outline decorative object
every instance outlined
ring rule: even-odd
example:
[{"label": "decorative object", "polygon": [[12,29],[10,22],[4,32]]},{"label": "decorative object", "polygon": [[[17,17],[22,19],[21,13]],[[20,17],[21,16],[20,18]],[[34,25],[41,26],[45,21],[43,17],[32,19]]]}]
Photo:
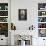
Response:
[{"label": "decorative object", "polygon": [[11,30],[16,30],[16,26],[12,23],[11,24]]},{"label": "decorative object", "polygon": [[39,37],[46,37],[46,29],[39,29]]},{"label": "decorative object", "polygon": [[0,16],[8,16],[8,11],[0,11]]},{"label": "decorative object", "polygon": [[21,40],[21,46],[25,46],[25,41],[23,40]]},{"label": "decorative object", "polygon": [[18,13],[19,11],[19,20],[27,20],[27,9],[19,9]]},{"label": "decorative object", "polygon": [[38,16],[46,16],[46,11],[38,11]]},{"label": "decorative object", "polygon": [[46,28],[46,23],[41,24],[40,22],[38,25],[38,28]]},{"label": "decorative object", "polygon": [[38,22],[46,22],[46,17],[38,17]]},{"label": "decorative object", "polygon": [[8,10],[8,3],[0,3],[0,10]]},{"label": "decorative object", "polygon": [[[28,44],[28,45],[32,45],[32,36],[28,35],[19,35],[22,40],[25,41],[26,46]],[[29,42],[30,43],[28,43],[28,42]],[[27,43],[27,44],[26,45],[26,43]]]},{"label": "decorative object", "polygon": [[42,12],[42,15],[45,15],[45,12]]},{"label": "decorative object", "polygon": [[46,8],[46,3],[38,3],[38,10],[45,10]]},{"label": "decorative object", "polygon": [[0,23],[0,35],[5,35],[5,37],[8,37],[8,23]]},{"label": "decorative object", "polygon": [[8,10],[8,6],[5,6],[5,10]]},{"label": "decorative object", "polygon": [[0,22],[8,22],[8,19],[7,21],[8,17],[0,17]]},{"label": "decorative object", "polygon": [[0,9],[1,11],[1,7],[0,5]]},{"label": "decorative object", "polygon": [[29,30],[34,30],[35,27],[32,25],[30,27],[29,25]]},{"label": "decorative object", "polygon": [[32,36],[30,35],[22,35],[16,34],[15,37],[15,45],[18,46],[28,46],[32,45]]}]

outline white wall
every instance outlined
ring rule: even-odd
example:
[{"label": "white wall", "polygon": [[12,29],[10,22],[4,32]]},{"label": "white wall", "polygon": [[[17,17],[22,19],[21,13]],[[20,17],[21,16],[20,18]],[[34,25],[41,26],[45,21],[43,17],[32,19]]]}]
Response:
[{"label": "white wall", "polygon": [[[37,33],[35,35],[33,32],[34,36],[38,36],[38,29],[37,31],[38,23],[38,17],[37,19],[38,15],[38,3],[46,3],[46,0],[11,0],[11,22],[15,24],[16,26],[16,30],[17,28],[16,32],[18,30],[19,33],[19,30],[24,30],[22,31],[29,29],[27,28],[33,24],[35,26],[35,30],[33,30]],[[18,18],[18,9],[27,9],[27,18],[28,16],[27,21],[19,21]],[[37,43],[42,43],[43,45],[43,40],[40,40],[43,38],[34,37],[33,40],[33,46],[41,46]],[[36,39],[37,39],[37,40],[36,41]]]},{"label": "white wall", "polygon": [[[11,22],[15,24],[16,25],[16,29],[19,30],[25,30],[29,29],[29,26],[34,25],[36,30],[38,26],[38,23],[37,25],[38,22],[38,18],[37,17],[38,13],[37,9],[38,11],[38,3],[41,3],[39,2],[44,3],[46,2],[46,0],[11,0]],[[18,18],[18,9],[27,9],[27,21],[19,21]]]},{"label": "white wall", "polygon": [[[12,22],[16,25],[17,30],[25,30],[29,28],[29,26],[33,25],[31,24],[36,25],[34,23],[36,22],[37,24],[37,15],[36,17],[37,13],[36,14],[37,10],[37,2],[36,2],[29,0],[12,0],[11,3],[11,13],[12,17],[11,18]],[[18,18],[18,9],[27,9],[27,21],[19,21]],[[33,4],[35,5],[32,5]]]}]

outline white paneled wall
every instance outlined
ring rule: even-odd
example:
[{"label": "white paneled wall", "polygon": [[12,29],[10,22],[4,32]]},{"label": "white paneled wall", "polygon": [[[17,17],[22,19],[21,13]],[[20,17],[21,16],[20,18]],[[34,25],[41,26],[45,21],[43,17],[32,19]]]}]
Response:
[{"label": "white paneled wall", "polygon": [[[14,0],[15,3],[12,4],[13,6],[11,6],[12,7],[12,11],[11,12],[13,14],[13,12],[15,12],[14,15],[12,15],[11,19],[12,18],[12,22],[13,22],[13,18],[14,18],[14,23],[16,25],[17,30],[26,30],[30,26],[32,21],[30,22],[30,18],[32,15],[31,15],[31,11],[29,11],[31,9],[31,7],[29,7],[30,5],[29,6],[30,2],[29,3],[27,2],[27,3],[25,3],[26,2],[26,0],[25,1],[23,0],[18,1],[18,0]],[[27,18],[27,21],[20,21],[18,20],[18,9],[27,9],[27,16],[28,18]],[[28,7],[29,7],[29,8]],[[13,8],[14,8],[14,9]],[[14,11],[13,11],[14,10]],[[27,27],[27,28],[26,27]]]},{"label": "white paneled wall", "polygon": [[[33,35],[32,34],[33,38],[32,38],[32,41],[33,43],[32,44],[33,46],[44,46],[44,44],[46,45],[46,40],[45,41],[43,41],[43,38],[38,38],[38,29],[37,28],[38,28],[38,18],[37,18],[38,17],[38,3],[46,3],[46,0],[10,0],[10,3],[9,4],[11,3],[11,5],[9,5],[9,8],[11,8],[11,12],[10,9],[9,9],[9,15],[11,15],[11,22],[14,23],[15,26],[15,25],[17,30],[15,31],[15,34],[14,34],[14,31],[12,33],[9,33],[12,34],[10,35],[8,40],[10,40],[11,39],[11,41],[7,42],[10,43],[9,45],[11,44],[11,45],[14,45],[14,35],[19,33],[19,34],[27,34],[27,32],[29,32],[28,34],[31,34],[28,29],[29,29],[29,26],[31,26],[33,24],[35,26],[35,30],[33,30],[33,33],[32,33]],[[20,21],[18,20],[18,9],[27,9],[27,21]],[[0,3],[7,3],[8,2],[8,0],[0,0]],[[10,14],[10,13],[12,13]],[[34,32],[36,32],[34,33]],[[22,31],[21,31],[22,30]],[[5,40],[5,39],[4,39]],[[11,42],[11,43],[10,42]],[[5,43],[4,44],[5,44]]]},{"label": "white paneled wall", "polygon": [[[27,32],[25,30],[26,30],[30,31],[28,30],[29,28],[30,25],[31,27],[32,23],[35,27],[35,30],[34,31],[35,33],[33,33],[34,38],[32,40],[33,44],[32,42],[33,46],[43,46],[44,45],[44,43],[42,39],[43,38],[38,38],[38,28],[37,30],[38,26],[38,17],[37,19],[38,15],[38,3],[46,3],[46,0],[11,0],[11,22],[15,24],[13,25],[16,25],[16,29],[18,29],[15,31],[19,33],[20,31],[23,32],[25,32],[23,31]],[[27,9],[27,21],[19,21],[18,18],[18,9]],[[20,30],[24,30],[22,31]],[[41,45],[42,43],[43,45]],[[25,33],[23,33],[23,34],[24,34]],[[29,32],[29,34],[30,34],[30,33]],[[41,41],[41,42],[40,43],[40,41]]]},{"label": "white paneled wall", "polygon": [[[38,17],[37,19],[38,15],[38,3],[41,3],[39,2],[44,3],[46,2],[46,0],[38,0],[40,1],[36,0],[11,0],[11,20],[13,21],[10,21],[14,23],[15,26],[16,24],[16,29],[19,30],[27,30],[29,27],[30,26],[33,24],[36,28],[34,29],[37,29],[38,25]],[[27,9],[27,21],[19,21],[18,18],[19,14],[18,16],[18,9]],[[25,4],[25,2],[26,2],[26,3]]]}]

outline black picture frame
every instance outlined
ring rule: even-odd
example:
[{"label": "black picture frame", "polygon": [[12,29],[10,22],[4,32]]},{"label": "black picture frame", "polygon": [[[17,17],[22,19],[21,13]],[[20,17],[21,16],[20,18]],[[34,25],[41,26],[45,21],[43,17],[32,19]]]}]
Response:
[{"label": "black picture frame", "polygon": [[27,20],[27,9],[19,9],[18,11],[18,15],[20,16],[18,16],[19,20]]}]

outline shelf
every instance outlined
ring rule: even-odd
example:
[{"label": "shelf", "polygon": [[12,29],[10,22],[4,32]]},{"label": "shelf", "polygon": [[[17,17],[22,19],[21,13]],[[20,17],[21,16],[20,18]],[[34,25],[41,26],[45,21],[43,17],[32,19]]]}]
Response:
[{"label": "shelf", "polygon": [[7,10],[0,10],[1,11],[9,11]]},{"label": "shelf", "polygon": [[8,19],[8,3],[0,3],[0,28],[1,32],[0,30],[0,35],[5,35],[5,37],[8,37],[8,22],[9,24]]},{"label": "shelf", "polygon": [[9,23],[7,22],[0,22],[1,23]]},{"label": "shelf", "polygon": [[42,16],[37,16],[40,17],[46,17],[46,15]]},{"label": "shelf", "polygon": [[37,37],[40,38],[46,39],[46,37]]},{"label": "shelf", "polygon": [[40,11],[46,11],[46,10],[37,10]]},{"label": "shelf", "polygon": [[46,22],[37,22],[40,23],[46,23]]},{"label": "shelf", "polygon": [[1,17],[9,17],[7,16],[0,16]]},{"label": "shelf", "polygon": [[40,29],[46,29],[46,28],[37,28]]},{"label": "shelf", "polygon": [[39,3],[38,6],[38,36],[41,37],[46,37],[46,3]]}]

